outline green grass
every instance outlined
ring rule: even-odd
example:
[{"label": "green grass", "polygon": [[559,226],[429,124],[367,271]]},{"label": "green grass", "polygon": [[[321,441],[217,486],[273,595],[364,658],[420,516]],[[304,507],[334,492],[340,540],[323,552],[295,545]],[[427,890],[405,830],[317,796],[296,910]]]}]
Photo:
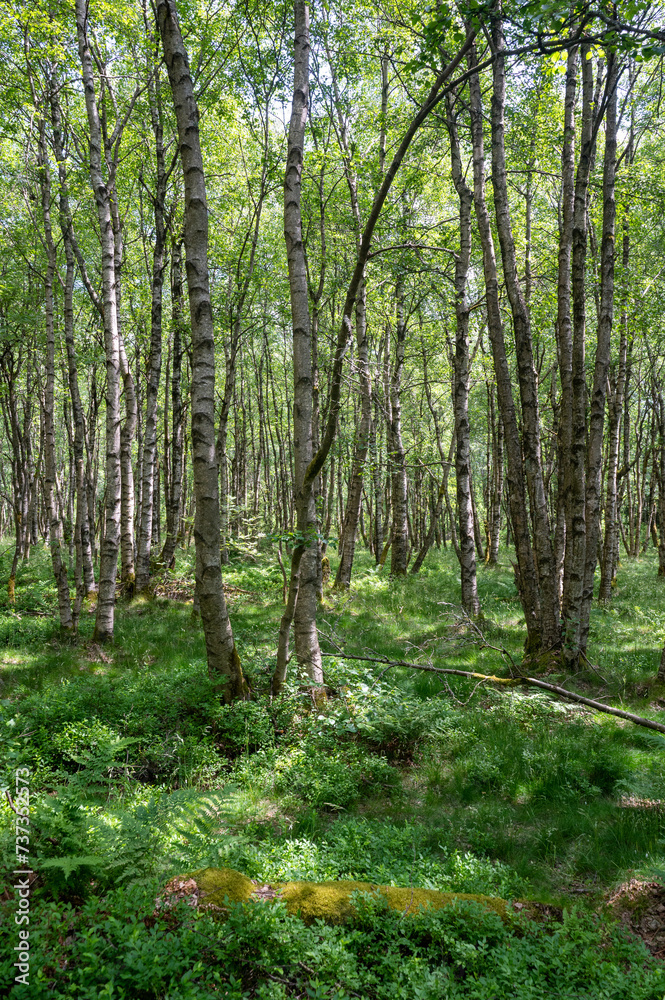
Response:
[{"label": "green grass", "polygon": [[[0,599],[0,764],[3,782],[11,787],[15,766],[28,766],[32,775],[31,857],[40,876],[32,901],[46,975],[41,996],[297,996],[273,978],[248,972],[247,959],[223,957],[239,983],[237,989],[226,975],[224,992],[174,992],[158,978],[134,994],[98,953],[117,931],[108,928],[85,945],[96,960],[88,994],[79,975],[87,928],[115,919],[130,896],[140,915],[135,938],[156,962],[162,946],[150,921],[149,895],[175,874],[210,864],[231,864],[255,879],[341,878],[537,899],[588,910],[581,938],[599,948],[608,929],[592,921],[603,896],[620,883],[665,868],[665,810],[635,802],[665,800],[665,749],[633,726],[520,689],[502,692],[467,681],[343,658],[346,653],[434,663],[494,674],[506,669],[501,653],[474,643],[459,617],[457,568],[450,552],[432,553],[420,575],[393,582],[361,551],[351,593],[327,592],[319,617],[327,680],[336,695],[314,710],[293,665],[284,698],[272,704],[268,696],[281,603],[281,576],[272,551],[261,551],[255,561],[234,561],[225,574],[235,635],[255,699],[228,708],[217,704],[207,677],[201,627],[191,622],[191,605],[163,599],[118,604],[115,644],[101,650],[90,641],[94,616],[85,613],[78,644],[60,640],[47,551],[37,548],[17,574],[15,607]],[[665,633],[665,586],[651,554],[622,566],[612,607],[593,609],[590,660],[599,667],[564,680],[584,693],[665,721],[665,690],[655,677]],[[508,565],[478,572],[484,635],[519,661],[524,636],[521,611]],[[327,961],[308,937],[323,997],[361,995],[384,996],[354,965],[358,954],[329,931]],[[430,955],[403,996],[491,996],[471,990],[476,958],[445,956],[445,991],[426,945],[410,943],[414,955]],[[0,848],[6,872],[13,870],[13,815],[5,801],[0,812]],[[583,997],[636,995],[633,980],[606,994],[585,973],[575,987]],[[191,914],[181,914],[162,930],[188,955]],[[281,914],[265,933],[276,953],[283,934],[306,934]],[[64,911],[77,929],[66,947],[47,930]],[[552,970],[521,997],[546,995],[547,983],[559,982]],[[631,952],[630,960],[616,958],[616,969],[636,970],[644,959]],[[190,574],[192,552],[181,555],[176,574]],[[0,555],[0,583],[8,576],[9,554]],[[334,982],[326,977],[337,961],[346,969]],[[503,957],[517,945],[502,938]]]}]

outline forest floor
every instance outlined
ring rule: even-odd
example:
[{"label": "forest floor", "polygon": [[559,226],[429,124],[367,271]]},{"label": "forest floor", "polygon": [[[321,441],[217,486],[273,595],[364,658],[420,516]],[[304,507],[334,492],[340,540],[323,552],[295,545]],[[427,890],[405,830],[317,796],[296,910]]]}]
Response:
[{"label": "forest floor", "polygon": [[[16,768],[29,768],[31,800],[30,988],[14,985],[9,996],[148,998],[250,997],[533,998],[546,996],[662,999],[665,986],[665,741],[659,734],[524,689],[501,691],[474,682],[345,658],[343,653],[449,666],[491,674],[506,673],[505,657],[480,643],[459,615],[457,568],[451,552],[432,552],[419,576],[393,582],[360,553],[351,592],[340,595],[327,588],[318,618],[330,699],[314,707],[305,680],[292,673],[284,697],[271,704],[267,695],[282,604],[281,573],[272,550],[238,553],[224,573],[235,636],[254,700],[220,707],[208,681],[200,626],[191,622],[191,551],[159,585],[154,599],[119,603],[115,644],[101,648],[91,641],[94,614],[86,610],[78,644],[60,640],[47,551],[37,548],[18,572],[14,607],[0,596],[0,779],[14,797]],[[171,877],[206,866],[229,866],[260,882],[341,878],[537,901],[548,906],[544,926],[518,921],[509,927],[472,907],[402,923],[367,903],[352,928],[305,927],[279,907],[236,909],[222,926],[182,906],[167,914],[154,914],[154,896]],[[593,608],[590,669],[571,678],[551,673],[548,680],[665,723],[665,686],[655,680],[665,633],[665,581],[656,578],[657,560],[652,552],[622,565],[611,608]],[[507,556],[502,567],[478,571],[484,639],[520,661],[524,622]],[[14,979],[15,817],[6,795],[0,808],[1,898],[0,992],[6,995]],[[11,551],[0,552],[0,586],[6,587]]]}]

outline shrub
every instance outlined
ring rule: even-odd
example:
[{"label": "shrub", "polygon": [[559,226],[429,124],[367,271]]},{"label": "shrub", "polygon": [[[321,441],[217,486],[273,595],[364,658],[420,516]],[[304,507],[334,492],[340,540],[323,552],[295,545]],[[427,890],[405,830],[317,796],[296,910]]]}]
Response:
[{"label": "shrub", "polygon": [[[288,915],[283,904],[231,904],[226,920],[217,922],[182,903],[170,910],[153,913],[157,882],[148,885],[116,889],[100,900],[91,899],[79,907],[41,902],[34,906],[31,928],[31,1000],[73,996],[83,1000],[199,1000],[220,996],[230,1000],[268,1000],[304,996],[321,1000],[346,1000],[359,996],[372,1000],[487,1000],[492,997],[532,1000],[543,996],[582,997],[595,1000],[659,1000],[665,988],[664,967],[650,961],[644,946],[615,926],[602,926],[595,918],[572,912],[561,923],[544,927],[519,919],[507,926],[493,913],[471,902],[403,919],[401,913],[387,910],[381,900],[360,893],[356,898],[357,918],[339,928],[318,923],[308,927],[296,917]],[[13,987],[13,922],[0,921],[0,992],[11,998],[27,995],[22,987]]]},{"label": "shrub", "polygon": [[398,776],[385,759],[365,752],[359,747],[350,743],[339,743],[332,734],[328,738],[305,736],[292,745],[282,748],[263,749],[250,756],[244,756],[237,761],[234,771],[235,779],[243,785],[259,784],[275,793],[295,796],[315,807],[346,807],[358,799],[362,791],[372,793],[397,787]]},{"label": "shrub", "polygon": [[234,757],[243,752],[247,753],[275,745],[275,730],[265,702],[253,702],[241,701],[231,705],[218,706],[215,721],[216,742],[225,752]]}]

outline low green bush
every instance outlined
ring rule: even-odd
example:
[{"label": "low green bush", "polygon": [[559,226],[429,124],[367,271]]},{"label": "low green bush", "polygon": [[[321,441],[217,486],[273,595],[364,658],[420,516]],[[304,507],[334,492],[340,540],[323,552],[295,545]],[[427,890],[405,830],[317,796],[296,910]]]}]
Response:
[{"label": "low green bush", "polygon": [[384,758],[367,752],[351,742],[339,742],[331,732],[323,736],[306,735],[287,746],[260,750],[255,754],[243,756],[237,760],[233,773],[235,779],[240,785],[257,786],[273,793],[295,797],[312,806],[318,807],[347,808],[363,794],[396,791],[399,783],[399,776]]},{"label": "low green bush", "polygon": [[267,702],[263,700],[259,702],[244,701],[231,705],[219,706],[215,719],[215,739],[217,744],[233,757],[243,752],[249,753],[275,744],[275,727],[268,710]]},{"label": "low green bush", "polygon": [[[543,927],[518,918],[507,927],[496,915],[475,904],[467,903],[403,920],[401,914],[387,910],[380,899],[361,895],[356,900],[358,915],[352,923],[337,928],[318,923],[308,927],[278,904],[231,904],[227,919],[220,923],[182,903],[170,910],[153,912],[157,883],[111,891],[102,899],[80,905],[42,903],[35,907],[31,935],[31,1000],[66,997],[89,1000],[201,1000],[208,998],[275,1000],[300,997],[340,1000],[361,996],[370,1000],[488,1000],[493,997],[534,1000],[549,996],[587,1000],[660,1000],[665,989],[665,969],[650,959],[642,943],[629,939],[621,928],[572,911],[560,923]],[[23,987],[13,985],[13,922],[4,919],[0,926],[0,992],[13,1000],[27,995]]]},{"label": "low green bush", "polygon": [[260,840],[245,838],[229,848],[226,863],[255,879],[267,881],[305,880],[318,881],[346,879],[402,886],[513,897],[521,895],[525,890],[525,882],[508,866],[458,849],[449,843],[432,842],[431,830],[421,824],[402,824],[353,817],[334,821],[315,838],[305,836],[279,837],[269,833]]}]

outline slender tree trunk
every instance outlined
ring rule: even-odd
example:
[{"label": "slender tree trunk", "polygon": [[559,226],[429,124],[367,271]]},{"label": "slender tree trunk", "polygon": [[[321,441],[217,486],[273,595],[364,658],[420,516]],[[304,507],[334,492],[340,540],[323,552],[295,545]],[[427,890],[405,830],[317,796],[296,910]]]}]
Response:
[{"label": "slender tree trunk", "polygon": [[72,611],[66,565],[61,547],[62,527],[54,497],[56,472],[54,404],[55,368],[55,341],[53,285],[57,264],[57,257],[51,222],[51,193],[50,172],[47,156],[44,118],[39,121],[39,143],[38,166],[43,222],[47,256],[47,264],[44,283],[46,342],[46,377],[44,397],[44,451],[45,459],[44,492],[49,528],[49,537],[52,566],[57,588],[60,623],[61,630],[67,634],[73,631]]},{"label": "slender tree trunk", "polygon": [[374,552],[375,564],[379,564],[384,544],[383,531],[382,473],[381,450],[381,442],[379,436],[383,423],[380,417],[380,404],[375,394],[373,401],[374,405],[374,414],[371,422],[369,443],[374,503]]},{"label": "slender tree trunk", "polygon": [[491,506],[491,539],[487,554],[487,564],[494,567],[498,564],[501,524],[501,509],[503,490],[503,424],[500,416],[496,417],[494,403],[494,387],[489,395],[492,421],[492,483]]},{"label": "slender tree trunk", "polygon": [[[605,516],[605,530],[599,592],[599,601],[609,602],[611,596],[611,589],[616,573],[615,554],[618,550],[617,497],[617,479],[620,443],[620,431],[626,381],[627,353],[627,331],[628,321],[627,302],[624,298],[621,320],[621,332],[619,350],[618,368],[613,392],[610,399],[608,457],[606,483]],[[626,289],[628,285],[628,272],[630,249],[630,239],[627,219],[625,219],[623,233],[623,276]]]},{"label": "slender tree trunk", "polygon": [[[134,531],[135,497],[134,478],[132,462],[132,447],[136,432],[138,412],[134,379],[129,364],[122,335],[119,338],[120,354],[120,367],[123,383],[125,406],[125,418],[121,426],[121,579],[126,596],[132,597],[135,590],[135,535]],[[120,306],[118,294],[118,316]]]},{"label": "slender tree trunk", "polygon": [[170,445],[171,480],[167,496],[166,513],[166,536],[160,559],[162,565],[169,569],[173,561],[180,528],[180,513],[182,500],[184,419],[182,399],[182,364],[183,306],[181,260],[181,245],[179,241],[174,241],[171,257],[171,284],[172,328],[173,338],[171,384],[171,409],[172,429]]},{"label": "slender tree trunk", "polygon": [[402,436],[401,402],[402,380],[405,353],[406,325],[404,315],[404,294],[403,277],[397,279],[395,292],[396,304],[395,357],[389,383],[390,403],[388,434],[389,447],[388,451],[391,479],[392,523],[391,532],[391,576],[403,576],[407,573],[408,557],[407,488],[406,456]]},{"label": "slender tree trunk", "polygon": [[[294,489],[297,526],[304,548],[298,569],[298,579],[294,581],[293,562],[287,610],[293,613],[295,651],[299,665],[306,670],[312,683],[318,686],[323,685],[323,671],[316,624],[318,564],[317,523],[313,490],[303,491],[305,474],[312,459],[312,421],[313,391],[311,337],[307,276],[302,230],[301,195],[305,129],[308,109],[310,40],[309,29],[309,6],[302,0],[294,0],[295,29],[293,101],[288,140],[287,161],[284,184],[284,230],[287,252],[293,334],[293,417]],[[288,629],[285,614],[280,631],[279,655],[285,662],[284,649],[288,642]]]},{"label": "slender tree trunk", "polygon": [[153,536],[153,514],[157,444],[157,407],[162,355],[162,310],[166,236],[164,216],[164,204],[166,196],[166,169],[164,153],[160,79],[159,70],[155,68],[155,76],[148,81],[148,92],[153,131],[155,138],[156,186],[153,204],[155,225],[152,267],[151,306],[151,334],[146,395],[146,413],[143,446],[140,520],[136,572],[136,590],[140,592],[148,589],[150,576],[150,564]]},{"label": "slender tree trunk", "polygon": [[[390,189],[416,132],[442,97],[445,85],[470,50],[476,34],[474,30],[469,30],[461,48],[435,79],[427,97],[413,117],[400,142],[376,194],[362,235],[361,246],[347,290],[342,311],[342,317],[335,346],[329,385],[327,419],[320,446],[306,470],[301,493],[299,524],[306,526],[310,499],[313,493],[313,485],[327,459],[337,431],[341,399],[342,375],[344,361],[352,333],[352,319],[357,295],[363,276],[373,234]],[[306,549],[304,542],[299,540],[292,556],[288,603],[281,621],[276,670],[272,682],[273,694],[279,693],[286,674],[288,658],[288,636],[297,596],[301,560]]]},{"label": "slender tree trunk", "polygon": [[371,409],[372,405],[366,322],[366,289],[363,281],[356,304],[357,371],[360,383],[361,413],[355,440],[351,476],[348,490],[341,544],[343,548],[334,584],[334,589],[347,589],[350,585],[363,489],[363,481],[371,427]]},{"label": "slender tree trunk", "polygon": [[64,290],[64,328],[67,358],[69,391],[72,403],[72,411],[74,426],[73,444],[76,492],[76,507],[74,532],[76,597],[73,608],[73,626],[77,629],[83,600],[97,592],[94,577],[87,502],[87,485],[85,473],[85,425],[79,390],[77,365],[74,341],[74,312],[73,299],[75,267],[65,214],[62,208],[62,186],[60,214],[66,260],[66,270]]},{"label": "slender tree trunk", "polygon": [[430,549],[435,540],[437,525],[441,518],[447,485],[446,479],[442,479],[435,501],[432,508],[430,524],[416,558],[409,572],[414,575],[419,572]]},{"label": "slender tree trunk", "polygon": [[[516,552],[520,596],[524,607],[527,635],[526,649],[529,654],[537,654],[542,648],[542,628],[539,590],[534,557],[530,536],[525,490],[525,478],[522,457],[522,450],[515,406],[512,394],[512,382],[507,356],[499,296],[496,260],[490,219],[485,196],[485,168],[482,103],[479,76],[474,72],[469,81],[473,154],[474,202],[483,254],[483,264],[486,292],[488,329],[494,362],[499,408],[504,428],[507,464],[507,492]],[[477,64],[474,48],[469,56],[469,68],[473,69]]]},{"label": "slender tree trunk", "polygon": [[455,465],[456,472],[462,607],[474,618],[480,612],[476,576],[476,556],[474,540],[474,513],[471,488],[470,447],[470,428],[468,410],[470,367],[469,336],[469,311],[466,292],[471,249],[471,216],[473,205],[473,193],[465,182],[455,118],[453,97],[449,95],[447,99],[447,127],[450,139],[452,177],[459,201],[460,250],[455,259],[455,299],[456,329],[453,383],[453,402],[456,444]]},{"label": "slender tree trunk", "polygon": [[[93,565],[98,564],[99,552],[103,532],[99,531],[99,547],[97,543],[98,526],[103,520],[103,513],[97,518],[97,485],[99,478],[100,444],[98,436],[98,423],[99,401],[96,373],[93,368],[90,379],[88,408],[85,417],[85,469],[86,493],[89,536]],[[72,335],[72,350],[74,345]]]},{"label": "slender tree trunk", "polygon": [[226,704],[246,693],[247,688],[234,640],[224,595],[221,570],[218,475],[215,445],[214,409],[215,355],[208,264],[208,212],[198,123],[199,117],[188,60],[177,17],[174,0],[158,0],[157,17],[170,81],[177,124],[185,194],[184,239],[192,334],[191,415],[195,498],[196,586],[205,638],[209,673],[217,685],[222,699]]},{"label": "slender tree trunk", "polygon": [[603,181],[603,229],[601,247],[601,277],[600,304],[593,388],[590,405],[587,453],[586,528],[587,533],[580,635],[580,649],[584,652],[587,647],[591,604],[593,599],[594,577],[598,556],[598,545],[600,533],[602,454],[606,391],[610,361],[614,303],[615,204],[615,179],[616,169],[618,65],[615,53],[609,52],[607,66],[607,79],[608,97],[605,126],[605,147]]},{"label": "slender tree trunk", "polygon": [[18,404],[16,392],[17,383],[22,364],[22,352],[19,347],[17,359],[13,350],[8,350],[0,356],[0,369],[7,387],[6,396],[0,397],[7,440],[11,441],[12,471],[12,501],[15,535],[14,551],[8,583],[8,599],[10,604],[15,604],[15,584],[18,562],[23,554],[27,529],[27,516],[29,504],[29,478],[30,472],[28,459],[31,409],[28,396],[24,413],[24,430],[22,435],[18,415]]},{"label": "slender tree trunk", "polygon": [[[334,584],[334,589],[347,589],[350,585],[361,506],[365,468],[372,426],[372,398],[367,331],[366,309],[367,299],[365,279],[359,285],[356,307],[357,372],[360,386],[361,414],[355,438],[351,473],[340,542],[340,560]],[[362,230],[356,178],[336,78],[333,71],[333,84],[337,114],[338,138],[344,160],[344,165],[354,222],[357,252],[361,249]],[[321,246],[325,249],[325,237],[323,219],[324,193],[321,189]],[[322,268],[317,298],[317,321],[318,317],[318,303],[322,294],[324,273]],[[387,71],[382,60],[382,81]],[[382,91],[382,100],[387,101],[387,92]],[[381,159],[380,168],[382,174],[384,165]],[[385,117],[385,103],[381,112]]]},{"label": "slender tree trunk", "polygon": [[565,629],[563,656],[567,667],[573,670],[577,668],[580,647],[584,570],[587,536],[585,499],[586,495],[586,466],[587,400],[585,358],[586,320],[586,299],[585,276],[586,267],[588,191],[595,146],[592,60],[588,59],[589,47],[582,44],[582,113],[580,154],[575,181],[572,232],[571,282],[573,305],[573,326],[570,353],[570,397],[562,400],[562,411],[570,409],[570,437],[563,441],[563,473],[566,528],[562,611]]},{"label": "slender tree trunk", "polygon": [[493,23],[493,37],[496,53],[493,67],[492,126],[492,177],[497,229],[501,250],[505,283],[512,313],[519,381],[523,435],[522,442],[526,479],[530,497],[534,530],[534,541],[541,606],[542,642],[545,649],[558,649],[561,644],[558,592],[547,502],[542,465],[537,377],[534,365],[530,315],[518,278],[516,253],[509,210],[504,141],[505,77],[505,42],[502,23],[497,17]]},{"label": "slender tree trunk", "polygon": [[[423,371],[423,378],[426,398],[433,422],[437,447],[442,468],[442,479],[441,488],[451,530],[451,541],[458,560],[461,565],[461,555],[455,525],[455,521],[448,491],[449,474],[453,464],[453,460],[456,450],[456,437],[454,425],[447,456],[444,450],[441,430],[437,413],[432,396],[428,373],[428,361],[424,343],[422,347]],[[445,527],[444,529],[444,548],[445,546]]]},{"label": "slender tree trunk", "polygon": [[[564,562],[567,539],[567,514],[569,510],[571,485],[570,470],[570,454],[572,442],[573,394],[573,337],[571,307],[571,263],[574,232],[575,188],[575,107],[577,84],[578,46],[574,46],[568,51],[564,111],[564,129],[562,153],[562,182],[558,266],[557,313],[556,335],[557,345],[557,363],[561,384],[557,444],[557,473],[558,481],[555,538],[555,554],[558,594],[563,595]],[[592,68],[583,66],[583,73],[587,74]]]},{"label": "slender tree trunk", "polygon": [[654,470],[657,474],[658,484],[658,515],[659,529],[657,536],[658,560],[659,558],[658,573],[659,577],[665,576],[665,404],[662,391],[659,384],[654,390],[654,394],[656,406],[658,431],[658,445],[654,463]]},{"label": "slender tree trunk", "polygon": [[[232,327],[230,341],[225,347],[225,372],[224,387],[217,436],[217,453],[220,471],[220,484],[221,518],[220,522],[221,538],[221,552],[222,566],[229,563],[228,547],[229,531],[229,492],[235,493],[237,504],[239,500],[239,491],[233,483],[230,492],[228,474],[228,452],[227,441],[229,416],[233,405],[236,388],[236,368],[238,348],[241,334],[240,315],[236,315],[232,320]],[[234,412],[237,417],[237,407],[234,407]]]},{"label": "slender tree trunk", "polygon": [[102,244],[102,270],[104,333],[106,361],[106,470],[104,534],[102,538],[95,634],[96,641],[107,641],[113,638],[117,564],[120,538],[121,479],[120,458],[120,347],[116,292],[115,245],[109,191],[104,178],[102,164],[102,138],[94,82],[92,58],[88,39],[87,0],[76,0],[77,34],[89,130],[90,176],[96,204]]}]

